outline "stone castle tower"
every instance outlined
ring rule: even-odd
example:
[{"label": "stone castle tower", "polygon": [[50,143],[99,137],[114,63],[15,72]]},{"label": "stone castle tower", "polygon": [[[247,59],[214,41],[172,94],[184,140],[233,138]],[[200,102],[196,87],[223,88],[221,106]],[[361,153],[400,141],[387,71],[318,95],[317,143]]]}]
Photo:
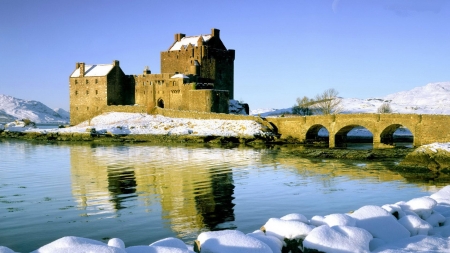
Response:
[{"label": "stone castle tower", "polygon": [[[76,124],[89,119],[106,111],[124,111],[135,112],[150,111],[156,106],[169,109],[223,113],[228,113],[228,107],[229,99],[233,99],[234,87],[234,67],[235,51],[226,49],[220,38],[220,30],[212,29],[210,35],[189,36],[179,33],[175,35],[175,40],[167,51],[161,52],[161,74],[152,74],[147,66],[141,75],[125,75],[116,60],[111,64],[99,64],[87,65],[83,63],[76,63],[76,68],[69,78],[71,125]],[[128,105],[133,107],[122,107]]]},{"label": "stone castle tower", "polygon": [[229,90],[230,99],[233,99],[234,92],[233,87],[235,50],[227,50],[220,38],[220,30],[213,28],[210,35],[191,36],[187,38],[185,34],[175,34],[175,41],[167,51],[161,52],[161,73],[182,73],[186,75],[192,75],[197,77],[197,82],[202,83],[214,83],[214,88],[221,90]]}]

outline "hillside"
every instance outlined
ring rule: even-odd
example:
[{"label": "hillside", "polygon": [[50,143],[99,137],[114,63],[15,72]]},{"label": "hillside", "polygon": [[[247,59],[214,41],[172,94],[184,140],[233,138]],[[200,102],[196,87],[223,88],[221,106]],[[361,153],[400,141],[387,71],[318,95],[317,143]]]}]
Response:
[{"label": "hillside", "polygon": [[[351,113],[376,113],[378,108],[384,103],[389,103],[390,106],[394,113],[428,114],[450,114],[450,82],[440,82],[436,83],[430,83],[424,86],[414,88],[408,91],[404,91],[388,95],[384,97],[378,98],[358,99],[360,98],[342,98],[342,113],[346,114]],[[272,116],[291,112],[291,108],[285,108],[283,109],[257,109],[251,111],[251,115]]]},{"label": "hillside", "polygon": [[55,110],[53,110],[40,102],[31,100],[31,101],[21,99],[10,96],[0,94],[0,122],[4,123],[13,121],[17,119],[28,119],[36,123],[54,123],[56,124],[61,123],[65,123],[69,122],[69,113],[64,110],[59,108]]},{"label": "hillside", "polygon": [[[450,82],[439,82],[437,83],[430,83],[424,86],[414,88],[408,91],[404,91],[388,95],[384,97],[363,99],[355,98],[342,98],[342,113],[346,114],[351,113],[376,113],[378,108],[384,103],[389,103],[390,106],[394,113],[431,114],[450,114]],[[37,123],[68,123],[70,117],[68,112],[59,108],[54,110],[37,101],[29,101],[0,94],[0,122],[4,123],[19,119],[27,118]],[[274,116],[286,113],[291,113],[291,108],[277,109],[269,108],[271,109],[261,109],[251,110],[250,115]],[[229,109],[238,113],[235,104],[233,102]],[[242,107],[237,109],[242,111]]]}]

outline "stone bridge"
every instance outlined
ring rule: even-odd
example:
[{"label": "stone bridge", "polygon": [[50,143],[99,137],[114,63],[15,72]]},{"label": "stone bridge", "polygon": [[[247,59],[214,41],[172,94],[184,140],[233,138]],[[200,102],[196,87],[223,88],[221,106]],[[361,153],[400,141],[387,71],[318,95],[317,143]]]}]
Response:
[{"label": "stone bridge", "polygon": [[373,135],[373,148],[376,149],[393,147],[394,140],[393,133],[400,127],[405,127],[413,134],[413,146],[418,146],[428,144],[435,142],[450,142],[450,115],[430,115],[408,114],[339,114],[335,115],[327,115],[288,117],[265,118],[281,135],[281,139],[294,138],[301,142],[308,142],[318,140],[318,133],[320,129],[325,128],[329,134],[329,148],[345,146],[347,139],[347,133],[354,128],[359,126],[368,129]]}]

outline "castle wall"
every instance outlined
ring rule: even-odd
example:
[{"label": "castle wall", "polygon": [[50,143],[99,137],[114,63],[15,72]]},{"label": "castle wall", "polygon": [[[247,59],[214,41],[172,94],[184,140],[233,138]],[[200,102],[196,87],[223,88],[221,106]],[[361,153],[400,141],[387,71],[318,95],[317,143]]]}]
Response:
[{"label": "castle wall", "polygon": [[155,115],[161,115],[166,117],[179,118],[203,119],[208,119],[231,120],[252,120],[262,122],[260,117],[245,115],[230,114],[220,113],[215,113],[196,111],[184,111],[167,109],[157,108],[157,107],[148,113]]},{"label": "castle wall", "polygon": [[70,116],[71,114],[70,123],[73,125],[89,119],[96,115],[100,114],[103,109],[107,104],[107,77],[103,76],[104,77],[86,77],[70,78],[69,82],[70,100]]},{"label": "castle wall", "polygon": [[171,78],[172,74],[164,74],[147,74],[132,76],[135,81],[135,92],[136,104],[147,106],[148,108],[152,108],[158,106],[165,108],[183,110],[189,110],[189,95],[188,91],[193,89],[194,85],[193,83],[189,83],[184,78]]},{"label": "castle wall", "polygon": [[224,113],[228,113],[228,106],[229,106],[228,102],[229,100],[228,95],[228,91],[210,90],[190,90],[189,93],[189,110],[193,111],[210,112]]},{"label": "castle wall", "polygon": [[147,107],[138,105],[118,105],[114,106],[108,106],[104,107],[101,113],[110,112],[118,112],[137,113],[147,113]]},{"label": "castle wall", "polygon": [[203,56],[202,51],[203,46],[199,47],[194,47],[190,45],[185,49],[174,51],[167,51],[161,52],[161,73],[174,73],[178,72],[187,75],[192,74],[196,74],[191,67],[195,65],[195,61],[197,61],[201,64]]},{"label": "castle wall", "polygon": [[126,102],[133,102],[129,100],[135,100],[129,98],[130,94],[128,90],[132,84],[126,79],[128,79],[120,68],[116,60],[117,63],[112,70],[108,73],[107,78],[107,105],[120,105],[129,104]]}]

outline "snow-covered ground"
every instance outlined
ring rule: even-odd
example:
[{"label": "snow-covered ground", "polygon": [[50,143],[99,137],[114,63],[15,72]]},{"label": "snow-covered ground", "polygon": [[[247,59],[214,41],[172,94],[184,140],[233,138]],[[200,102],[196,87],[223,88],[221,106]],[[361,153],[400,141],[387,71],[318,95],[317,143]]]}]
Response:
[{"label": "snow-covered ground", "polygon": [[54,124],[69,123],[69,116],[68,112],[60,108],[53,110],[48,107],[42,103],[37,101],[31,101],[20,99],[5,95],[0,94],[0,122],[7,123],[16,120],[28,119],[36,123],[56,123]]},{"label": "snow-covered ground", "polygon": [[[398,253],[405,252],[450,252],[450,247],[450,184],[432,195],[381,206],[364,206],[351,213],[336,213],[323,216],[314,216],[309,219],[300,213],[289,214],[279,218],[269,218],[263,226],[263,230],[258,230],[247,234],[236,230],[229,230],[210,232],[204,232],[198,235],[197,240],[200,246],[201,252],[252,253],[280,253],[286,239],[292,242],[304,241],[298,247],[318,250],[324,252],[348,253],[359,252]],[[193,252],[194,245],[187,245],[177,238],[165,238],[147,245],[126,246],[124,242],[118,238],[110,239],[107,243],[85,238],[67,236],[36,249],[34,253],[76,252],[119,253],[186,253]],[[0,246],[0,253],[13,253],[11,249]]]},{"label": "snow-covered ground", "polygon": [[66,128],[42,129],[24,126],[23,122],[15,122],[5,125],[5,129],[11,131],[36,132],[47,133],[51,132],[68,133],[83,133],[92,131],[94,128],[96,133],[103,134],[109,133],[114,135],[135,134],[175,135],[213,136],[240,137],[264,136],[271,133],[263,132],[261,124],[251,120],[201,120],[181,118],[170,118],[159,115],[152,115],[136,113],[128,113],[112,112],[103,114],[93,118],[90,122],[86,121],[75,126]]}]

